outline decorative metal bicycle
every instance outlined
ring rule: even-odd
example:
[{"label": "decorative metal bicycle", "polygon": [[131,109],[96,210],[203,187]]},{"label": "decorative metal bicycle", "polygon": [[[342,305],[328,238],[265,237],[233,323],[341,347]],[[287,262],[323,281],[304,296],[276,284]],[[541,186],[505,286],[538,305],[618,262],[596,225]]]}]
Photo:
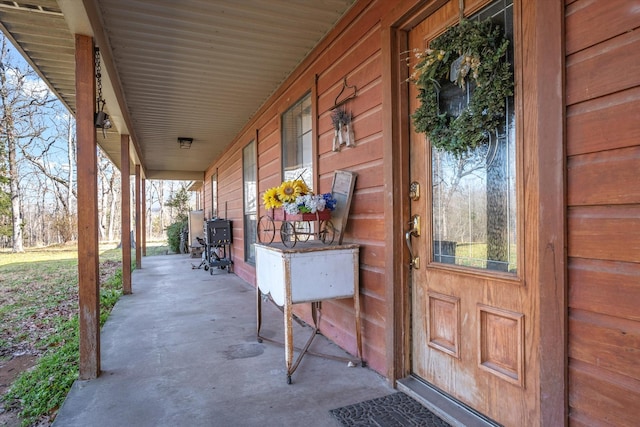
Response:
[{"label": "decorative metal bicycle", "polygon": [[[268,244],[272,243],[275,237],[276,231],[278,231],[283,245],[290,248],[295,246],[298,241],[307,241],[312,237],[321,241],[325,244],[329,245],[333,243],[336,231],[331,220],[331,211],[327,209],[323,211],[318,211],[315,213],[308,213],[288,214],[281,208],[268,210],[267,214],[260,217],[257,226],[257,236],[259,243]],[[281,223],[279,230],[276,226],[276,221]]]}]

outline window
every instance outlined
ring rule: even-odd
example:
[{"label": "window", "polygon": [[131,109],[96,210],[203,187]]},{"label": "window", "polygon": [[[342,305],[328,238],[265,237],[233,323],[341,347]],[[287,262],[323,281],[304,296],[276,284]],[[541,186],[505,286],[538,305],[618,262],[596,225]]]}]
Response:
[{"label": "window", "polygon": [[312,121],[311,94],[307,94],[282,115],[282,154],[283,180],[290,180],[302,178],[311,189],[313,185]]},{"label": "window", "polygon": [[257,167],[255,141],[251,141],[243,150],[243,178],[244,208],[244,245],[245,261],[255,265],[255,246],[257,234],[257,222],[256,218],[257,212]]},{"label": "window", "polygon": [[218,215],[218,202],[217,198],[218,194],[218,181],[217,172],[211,176],[211,198],[212,202],[211,207],[212,209],[210,218],[216,218]]},{"label": "window", "polygon": [[[505,100],[507,106],[506,119],[501,129],[491,134],[489,145],[480,146],[459,158],[432,147],[432,174],[433,254],[434,261],[461,265],[494,271],[517,272],[516,169],[516,148],[514,98],[512,96]],[[504,28],[506,37],[510,40],[510,48],[506,58],[513,64],[513,6],[511,0],[498,0],[472,19],[493,19]],[[440,108],[452,112],[459,111],[473,93],[473,87],[468,87],[465,92],[458,91],[452,82],[442,86],[440,94]]]}]

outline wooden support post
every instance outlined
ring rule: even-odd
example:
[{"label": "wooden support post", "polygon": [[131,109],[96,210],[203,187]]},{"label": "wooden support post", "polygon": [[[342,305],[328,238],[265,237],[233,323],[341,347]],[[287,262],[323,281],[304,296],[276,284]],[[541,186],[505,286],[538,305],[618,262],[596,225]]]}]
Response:
[{"label": "wooden support post", "polygon": [[129,145],[130,147],[129,135],[121,135],[121,224],[122,266],[123,294],[132,294],[131,275],[131,206],[130,183],[130,160]]},{"label": "wooden support post", "polygon": [[142,178],[141,183],[141,239],[142,255],[144,256],[148,255],[146,253],[146,179]]},{"label": "wooden support post", "polygon": [[100,334],[99,291],[99,267],[97,181],[96,131],[94,125],[95,97],[94,47],[92,37],[76,34],[75,39],[76,112],[77,158],[78,246],[79,319],[80,355],[79,378],[84,380],[97,378],[100,373]]},{"label": "wooden support post", "polygon": [[142,269],[141,258],[141,167],[138,163],[135,166],[135,227],[136,259],[136,269]]}]

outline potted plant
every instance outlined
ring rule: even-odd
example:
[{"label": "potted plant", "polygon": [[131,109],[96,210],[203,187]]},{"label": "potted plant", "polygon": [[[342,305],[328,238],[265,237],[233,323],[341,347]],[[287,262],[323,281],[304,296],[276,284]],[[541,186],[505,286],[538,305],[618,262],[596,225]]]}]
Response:
[{"label": "potted plant", "polygon": [[[269,188],[263,195],[263,204],[268,213],[260,217],[257,227],[258,242],[268,244],[273,242],[276,229],[274,221],[281,221],[280,234],[282,243],[286,246],[293,247],[296,241],[301,240],[306,241],[313,235],[326,244],[331,244],[334,238],[335,230],[331,221],[331,212],[335,209],[336,201],[331,193],[317,195],[313,193],[302,179],[285,181],[276,187]],[[310,221],[316,221],[319,225],[314,229],[310,226]]]},{"label": "potted plant", "polygon": [[301,179],[282,182],[279,186],[269,188],[263,195],[263,204],[266,209],[271,212],[273,220],[306,221],[320,219],[329,219],[331,215],[331,211],[335,209],[335,200],[330,193],[316,195],[310,191],[305,182]]}]

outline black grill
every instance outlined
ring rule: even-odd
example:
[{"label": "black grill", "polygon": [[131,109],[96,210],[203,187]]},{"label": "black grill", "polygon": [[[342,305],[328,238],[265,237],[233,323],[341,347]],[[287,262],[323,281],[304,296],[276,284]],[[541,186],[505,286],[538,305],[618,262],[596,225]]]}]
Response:
[{"label": "black grill", "polygon": [[232,242],[232,226],[231,221],[220,219],[207,220],[205,227],[205,259],[209,268],[210,274],[213,274],[213,266],[222,269],[227,269],[228,273],[231,273],[231,266],[233,262],[231,259],[231,253],[230,246]]},{"label": "black grill", "polygon": [[213,246],[217,246],[230,245],[232,241],[231,228],[231,221],[227,220],[219,219],[214,219],[206,221],[206,234],[207,244]]}]

